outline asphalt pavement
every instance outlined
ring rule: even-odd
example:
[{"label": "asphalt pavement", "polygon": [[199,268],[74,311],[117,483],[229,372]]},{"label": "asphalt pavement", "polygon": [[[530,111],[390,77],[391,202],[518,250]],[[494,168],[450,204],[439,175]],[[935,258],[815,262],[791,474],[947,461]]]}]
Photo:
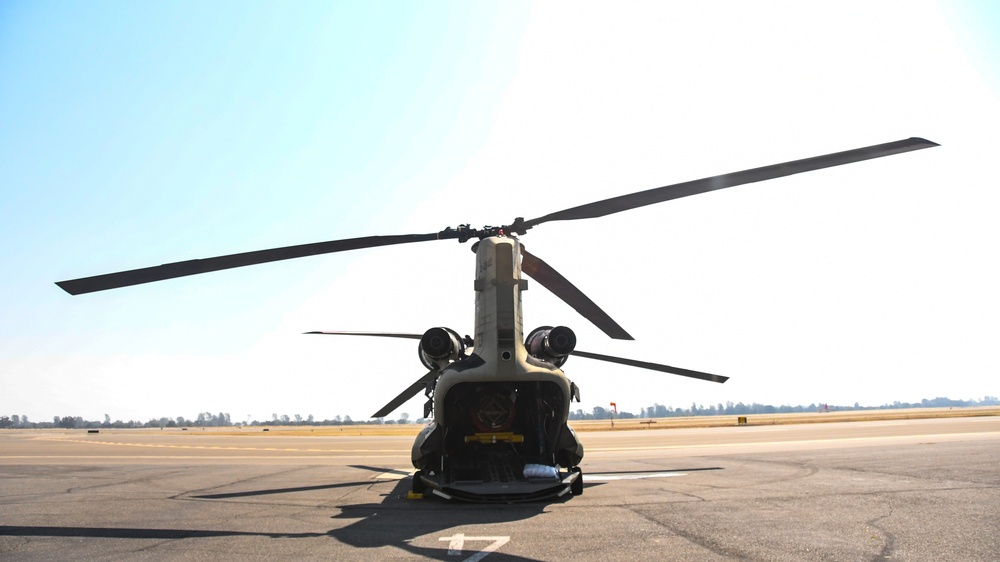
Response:
[{"label": "asphalt pavement", "polygon": [[1000,560],[1000,417],[583,433],[585,493],[553,502],[501,505],[451,503],[435,498],[408,500],[410,437],[297,437],[257,434],[236,436],[166,432],[0,431],[0,559],[7,560],[330,560],[755,560]]}]

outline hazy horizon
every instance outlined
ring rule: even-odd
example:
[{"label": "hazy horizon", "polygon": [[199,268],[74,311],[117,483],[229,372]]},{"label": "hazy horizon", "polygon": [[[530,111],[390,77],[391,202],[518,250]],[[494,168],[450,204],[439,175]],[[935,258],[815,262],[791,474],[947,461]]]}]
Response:
[{"label": "hazy horizon", "polygon": [[[700,195],[592,220],[546,223],[522,236],[524,245],[570,280],[637,339],[612,341],[534,281],[524,295],[524,327],[567,325],[576,331],[579,349],[729,376],[721,385],[573,357],[564,368],[582,392],[584,411],[611,403],[634,412],[652,396],[675,405],[742,402],[879,404],[934,396],[1000,395],[1000,220],[1000,168],[1000,7],[973,1],[624,3],[579,2],[371,3],[139,3],[53,1],[0,4],[0,240],[0,410],[42,419],[48,414],[133,418],[148,412],[196,412],[207,403],[240,419],[281,411],[365,418],[425,373],[411,342],[302,336],[312,330],[423,332],[434,325],[472,333],[474,261],[468,244],[429,242],[293,260],[72,297],[52,284],[57,281],[212,256],[343,238],[438,231],[461,224],[495,225],[663,185],[918,136],[940,147]],[[422,413],[423,395],[397,410]]]}]

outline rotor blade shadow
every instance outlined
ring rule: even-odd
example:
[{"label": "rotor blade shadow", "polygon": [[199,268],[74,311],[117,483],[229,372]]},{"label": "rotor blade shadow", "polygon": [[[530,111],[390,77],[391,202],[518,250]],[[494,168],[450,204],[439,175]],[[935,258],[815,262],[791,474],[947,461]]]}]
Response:
[{"label": "rotor blade shadow", "polygon": [[399,475],[404,476],[410,476],[412,472],[397,469],[393,469],[382,467],[375,467],[364,465],[347,465],[350,467],[379,473],[380,474],[386,474],[386,473]]},{"label": "rotor blade shadow", "polygon": [[8,526],[0,525],[0,536],[68,537],[95,538],[154,539],[158,540],[238,536],[258,536],[274,538],[306,538],[323,537],[328,533],[269,533],[234,531],[187,529],[114,528],[84,527],[28,526]]},{"label": "rotor blade shadow", "polygon": [[191,496],[192,498],[203,499],[226,499],[242,497],[248,497],[287,493],[321,490],[351,487],[364,486],[380,482],[384,482],[387,480],[369,480],[367,481],[350,482],[333,484],[309,486],[286,488],[249,491]]}]

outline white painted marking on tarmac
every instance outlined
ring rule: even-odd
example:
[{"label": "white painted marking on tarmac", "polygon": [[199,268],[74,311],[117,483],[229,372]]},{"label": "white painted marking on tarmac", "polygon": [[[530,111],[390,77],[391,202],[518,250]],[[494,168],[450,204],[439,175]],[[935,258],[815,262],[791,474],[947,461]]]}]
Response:
[{"label": "white painted marking on tarmac", "polygon": [[462,533],[458,533],[450,537],[441,537],[438,541],[445,541],[449,542],[448,556],[459,556],[463,555],[465,541],[490,541],[491,543],[482,549],[464,560],[463,562],[477,562],[509,542],[510,536],[482,537],[467,537]]},{"label": "white painted marking on tarmac", "polygon": [[441,541],[449,541],[449,547],[448,556],[458,556],[463,553],[464,545],[464,534],[459,533],[451,537],[443,537],[438,540]]},{"label": "white painted marking on tarmac", "polygon": [[399,480],[411,476],[415,473],[415,469],[396,469],[391,471],[385,472],[380,474],[375,477],[376,480]]},{"label": "white painted marking on tarmac", "polygon": [[606,481],[629,480],[633,480],[653,478],[662,478],[680,476],[684,476],[688,473],[670,472],[660,472],[658,473],[646,473],[624,474],[588,474],[584,476],[587,481]]}]

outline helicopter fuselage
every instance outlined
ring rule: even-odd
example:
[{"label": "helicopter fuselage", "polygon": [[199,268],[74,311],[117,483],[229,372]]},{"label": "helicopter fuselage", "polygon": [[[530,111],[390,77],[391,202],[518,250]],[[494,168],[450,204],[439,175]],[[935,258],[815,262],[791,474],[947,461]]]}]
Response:
[{"label": "helicopter fuselage", "polygon": [[584,451],[567,421],[571,399],[579,400],[579,391],[560,369],[569,355],[720,383],[729,377],[662,364],[576,350],[576,337],[568,327],[539,326],[524,338],[520,297],[527,288],[522,272],[558,297],[612,339],[631,340],[632,336],[600,307],[545,261],[523,249],[517,237],[544,223],[590,219],[717,190],[938,146],[922,137],[904,139],[629,193],[561,210],[528,220],[519,216],[505,226],[473,228],[468,223],[436,232],[348,238],[184,261],[57,282],[68,293],[76,295],[276,261],[384,246],[446,240],[469,241],[477,237],[475,338],[462,338],[452,329],[437,327],[420,334],[388,332],[307,332],[320,334],[419,339],[419,358],[428,371],[371,417],[382,418],[424,389],[429,398],[424,417],[434,413],[433,421],[420,432],[413,447],[412,460],[418,471],[413,480],[414,493],[429,487],[437,495],[467,499],[509,501],[583,492],[579,463]]},{"label": "helicopter fuselage", "polygon": [[567,422],[571,399],[578,393],[563,371],[549,362],[529,354],[525,346],[521,310],[521,295],[528,283],[520,275],[520,242],[513,237],[495,236],[482,239],[476,247],[476,293],[474,346],[471,353],[444,368],[433,387],[434,419],[418,436],[411,455],[420,479],[439,495],[464,497],[468,500],[534,498],[567,492],[580,471],[574,469],[583,457],[583,449]]}]

